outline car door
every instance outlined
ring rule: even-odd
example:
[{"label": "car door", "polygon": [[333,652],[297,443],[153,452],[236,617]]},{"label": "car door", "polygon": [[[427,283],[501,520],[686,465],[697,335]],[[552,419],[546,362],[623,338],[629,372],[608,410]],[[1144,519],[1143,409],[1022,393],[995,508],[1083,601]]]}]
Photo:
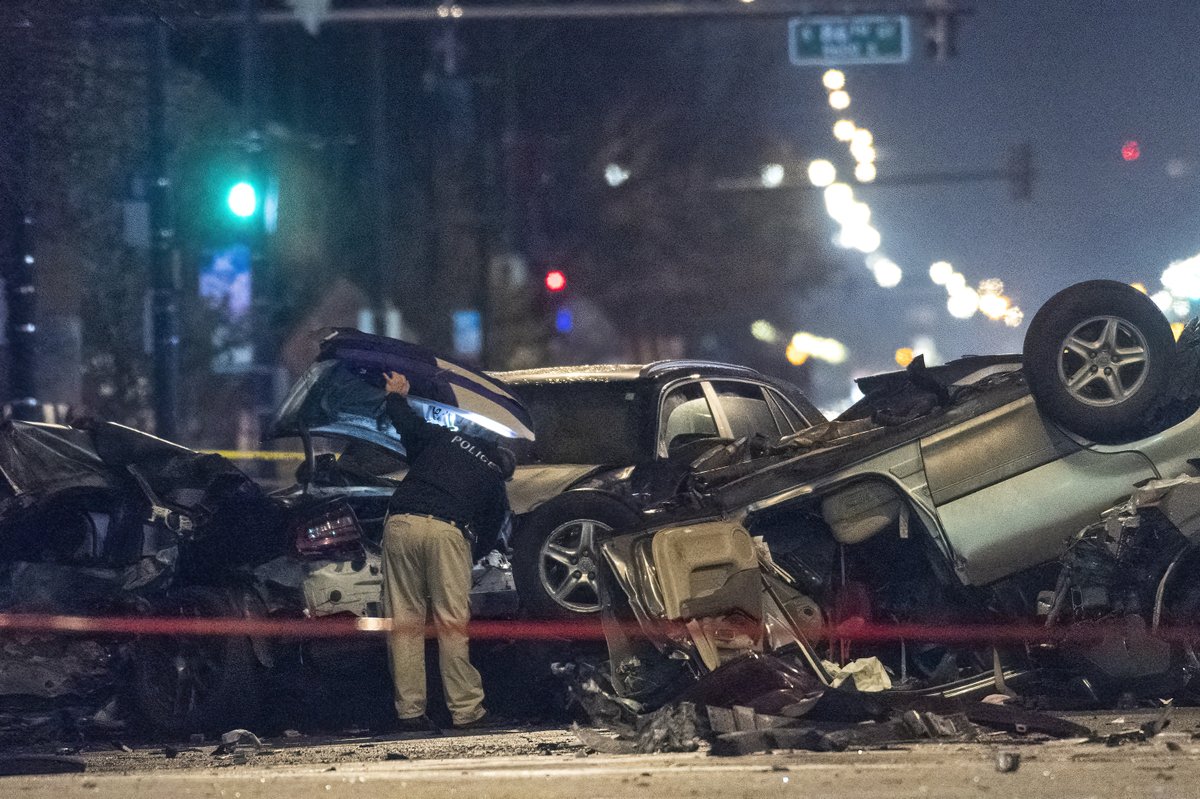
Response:
[{"label": "car door", "polygon": [[937,432],[923,439],[920,445],[928,488],[947,539],[969,584],[986,584],[1060,556],[1070,536],[1097,519],[1099,513],[1130,494],[1135,483],[1157,476],[1152,463],[1139,452],[1117,448],[1101,451],[1083,446],[1043,418],[1028,395],[955,426]]}]

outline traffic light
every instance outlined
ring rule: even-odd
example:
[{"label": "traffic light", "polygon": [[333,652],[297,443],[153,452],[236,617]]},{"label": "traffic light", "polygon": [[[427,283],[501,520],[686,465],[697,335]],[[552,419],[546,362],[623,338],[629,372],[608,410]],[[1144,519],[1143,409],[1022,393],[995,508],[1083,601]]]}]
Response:
[{"label": "traffic light", "polygon": [[247,219],[251,217],[257,212],[259,205],[258,193],[253,184],[245,180],[239,180],[231,186],[226,195],[226,203],[230,212],[235,216],[241,219]]},{"label": "traffic light", "polygon": [[554,269],[546,273],[544,281],[545,286],[548,291],[556,293],[565,290],[567,283],[566,275],[560,270]]}]

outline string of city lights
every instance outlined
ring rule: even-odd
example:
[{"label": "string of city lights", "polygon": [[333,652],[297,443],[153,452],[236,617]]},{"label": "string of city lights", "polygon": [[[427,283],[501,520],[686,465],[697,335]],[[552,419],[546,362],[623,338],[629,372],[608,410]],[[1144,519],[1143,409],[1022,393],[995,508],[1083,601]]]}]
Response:
[{"label": "string of city lights", "polygon": [[[857,199],[850,184],[838,181],[837,168],[828,159],[816,159],[809,164],[808,175],[811,185],[823,189],[827,213],[841,228],[836,240],[840,246],[861,251],[879,286],[889,289],[900,284],[904,271],[893,261],[881,253],[882,236],[871,224],[871,210],[867,204]],[[968,319],[977,314],[1014,328],[1024,322],[1024,313],[1005,292],[1004,282],[995,278],[983,280],[976,286],[969,285],[967,278],[946,261],[936,261],[929,267],[928,276],[933,283],[943,287],[947,294],[947,311],[955,318]],[[1195,303],[1200,302],[1200,254],[1171,262],[1161,274],[1161,289],[1151,293],[1141,281],[1130,285],[1147,294],[1168,319],[1177,338],[1183,327],[1183,320],[1192,316]],[[834,123],[832,130],[835,139],[846,144],[855,161],[854,178],[858,184],[870,184],[877,176],[874,137],[870,130],[843,116]],[[842,363],[846,358],[846,347],[834,340],[799,331],[789,342],[787,357],[794,364],[804,363],[809,357],[832,363]],[[844,72],[831,68],[823,74],[822,81],[830,107],[837,112],[847,112],[851,103]],[[779,339],[778,331],[760,320],[751,331],[760,340]],[[1131,140],[1123,144],[1120,156],[1126,161],[1137,160],[1141,154],[1139,143]]]},{"label": "string of city lights", "polygon": [[[864,252],[866,265],[872,272],[878,285],[892,289],[902,281],[903,271],[893,260],[879,253],[883,237],[870,225],[871,211],[867,204],[855,198],[851,184],[837,181],[837,169],[830,160],[818,159],[810,163],[808,171],[809,180],[816,187],[823,189],[826,208],[831,218],[842,226],[837,241],[840,246]],[[994,278],[980,282],[977,287],[970,286],[965,276],[946,261],[938,261],[930,266],[929,278],[936,285],[942,286],[947,291],[947,311],[956,318],[967,319],[978,313],[993,321],[1000,321],[1011,327],[1018,327],[1024,319],[1023,311],[1004,293],[1004,282]],[[855,163],[854,180],[861,184],[870,184],[877,176],[874,136],[870,130],[843,116],[834,123],[832,132],[835,139],[846,144]],[[823,74],[822,81],[830,107],[839,112],[847,112],[851,103],[844,72],[831,68]]]},{"label": "string of city lights", "polygon": [[[893,289],[903,281],[904,270],[882,251],[882,234],[872,224],[871,206],[856,197],[851,183],[838,180],[838,169],[831,160],[822,158],[809,163],[807,173],[810,184],[822,190],[826,213],[841,227],[835,240],[840,247],[860,251],[878,286]],[[1024,321],[1024,313],[1005,292],[1004,282],[995,278],[981,281],[977,286],[971,286],[965,276],[946,261],[937,261],[930,266],[928,276],[933,283],[946,289],[946,310],[956,319],[968,319],[978,313],[990,320],[1002,322],[1010,327],[1017,327]],[[875,138],[870,129],[843,115],[832,126],[833,138],[846,145],[855,163],[852,176],[857,184],[871,184],[877,177]],[[812,358],[835,364],[844,362],[847,355],[846,347],[835,340],[800,331],[791,337],[786,352],[789,362],[798,365]],[[829,69],[821,76],[830,107],[837,112],[846,112],[851,104],[845,73],[837,69]],[[763,319],[750,328],[755,338],[772,343],[781,340],[779,331]],[[1200,297],[1200,262],[1198,258],[1196,292]],[[764,186],[772,178],[783,176],[769,175],[764,169],[763,178]]]}]

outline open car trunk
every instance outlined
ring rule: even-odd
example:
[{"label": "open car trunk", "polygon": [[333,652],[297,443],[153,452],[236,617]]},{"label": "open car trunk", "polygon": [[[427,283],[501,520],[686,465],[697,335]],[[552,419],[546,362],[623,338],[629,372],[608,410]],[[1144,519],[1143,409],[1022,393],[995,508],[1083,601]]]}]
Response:
[{"label": "open car trunk", "polygon": [[504,384],[473,369],[441,357],[418,345],[347,329],[334,329],[323,337],[317,359],[295,385],[273,419],[269,437],[336,435],[367,441],[403,454],[404,445],[385,412],[384,372],[396,371],[408,377],[411,386],[409,399],[430,422],[475,435],[514,439],[533,439],[531,415]]}]

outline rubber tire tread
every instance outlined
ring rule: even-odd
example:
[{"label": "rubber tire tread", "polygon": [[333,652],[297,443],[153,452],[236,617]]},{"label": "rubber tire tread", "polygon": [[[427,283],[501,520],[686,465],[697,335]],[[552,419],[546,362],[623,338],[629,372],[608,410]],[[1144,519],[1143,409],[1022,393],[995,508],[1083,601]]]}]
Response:
[{"label": "rubber tire tread", "polygon": [[[160,739],[181,741],[196,733],[214,737],[234,728],[255,729],[261,715],[262,677],[251,639],[244,637],[225,637],[217,640],[221,648],[220,678],[207,704],[184,715],[173,713],[170,701],[163,696],[162,685],[164,678],[170,685],[170,678],[158,673],[155,666],[160,660],[152,656],[154,639],[140,639],[133,645],[132,698],[138,716],[139,726]],[[174,592],[164,606],[173,610],[181,605],[196,608],[202,617],[223,617],[240,618],[228,596],[219,589],[192,585]]]}]

